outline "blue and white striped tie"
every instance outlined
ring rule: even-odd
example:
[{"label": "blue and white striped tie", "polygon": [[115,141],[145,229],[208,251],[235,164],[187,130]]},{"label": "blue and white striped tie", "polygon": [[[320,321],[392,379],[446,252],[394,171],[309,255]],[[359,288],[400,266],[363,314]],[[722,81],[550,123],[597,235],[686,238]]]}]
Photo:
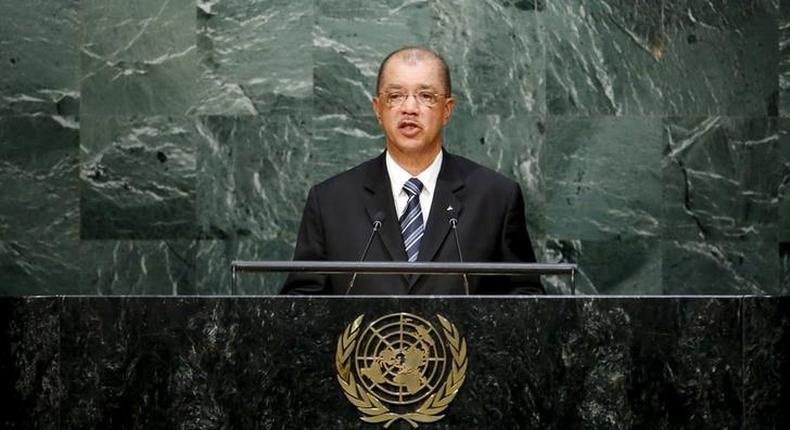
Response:
[{"label": "blue and white striped tie", "polygon": [[401,231],[405,249],[409,262],[414,262],[417,260],[420,248],[420,244],[424,231],[424,224],[419,198],[423,185],[417,178],[411,178],[404,184],[403,189],[408,194],[408,201],[404,212],[400,219]]}]

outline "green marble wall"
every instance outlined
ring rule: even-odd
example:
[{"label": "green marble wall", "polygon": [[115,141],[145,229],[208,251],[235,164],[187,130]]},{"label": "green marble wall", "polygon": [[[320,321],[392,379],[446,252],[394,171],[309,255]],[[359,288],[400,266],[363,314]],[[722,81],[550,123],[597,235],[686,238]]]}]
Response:
[{"label": "green marble wall", "polygon": [[[541,262],[577,262],[581,268],[579,291],[596,294],[790,294],[790,1],[752,0],[717,2],[698,0],[443,0],[437,1],[287,0],[38,0],[3,3],[0,15],[0,294],[228,294],[231,259],[289,259],[306,191],[311,184],[378,154],[384,144],[369,107],[378,62],[390,51],[404,44],[427,44],[444,53],[451,64],[459,106],[446,134],[446,147],[496,169],[520,182],[526,193],[528,221]],[[275,293],[280,278],[243,277],[239,287],[244,294]],[[564,279],[546,279],[549,292],[569,292]]]}]

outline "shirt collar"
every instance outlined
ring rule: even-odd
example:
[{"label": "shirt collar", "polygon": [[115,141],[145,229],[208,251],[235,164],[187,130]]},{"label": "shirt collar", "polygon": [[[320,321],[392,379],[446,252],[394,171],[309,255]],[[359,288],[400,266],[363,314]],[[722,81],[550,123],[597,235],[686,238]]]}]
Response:
[{"label": "shirt collar", "polygon": [[[406,181],[413,177],[410,173],[403,169],[391,156],[388,151],[386,153],[386,166],[390,179],[393,195],[396,196],[401,192]],[[416,176],[423,184],[423,191],[430,195],[434,192],[442,163],[443,155],[443,151],[440,151],[431,164],[426,169]]]}]

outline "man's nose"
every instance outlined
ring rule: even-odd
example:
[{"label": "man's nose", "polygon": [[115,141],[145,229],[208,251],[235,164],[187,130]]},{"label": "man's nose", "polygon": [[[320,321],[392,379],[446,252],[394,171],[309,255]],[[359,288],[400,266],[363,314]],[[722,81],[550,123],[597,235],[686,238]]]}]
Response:
[{"label": "man's nose", "polygon": [[413,95],[409,94],[403,102],[400,109],[404,112],[415,113],[419,110],[419,103],[417,100],[417,95]]}]

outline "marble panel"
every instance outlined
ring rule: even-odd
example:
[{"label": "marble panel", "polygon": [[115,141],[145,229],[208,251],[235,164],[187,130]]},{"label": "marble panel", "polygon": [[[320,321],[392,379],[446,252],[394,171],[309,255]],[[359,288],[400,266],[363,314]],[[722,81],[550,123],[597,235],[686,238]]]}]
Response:
[{"label": "marble panel", "polygon": [[636,301],[589,298],[575,301],[563,300],[489,301],[463,307],[459,301],[428,301],[420,314],[442,313],[460,324],[459,329],[466,333],[469,346],[470,374],[465,387],[438,428],[543,428],[556,429],[579,428],[638,428],[647,426],[659,429],[738,428],[740,421],[741,324],[738,318],[738,300],[703,299],[689,300],[642,299]]},{"label": "marble panel", "polygon": [[47,238],[53,242],[76,241],[79,229],[79,207],[78,168],[80,125],[74,117],[47,116],[34,117],[0,116],[0,205],[0,240],[35,240]]},{"label": "marble panel", "polygon": [[125,241],[103,240],[83,240],[80,245],[80,286],[84,294],[101,295],[168,295],[193,294],[195,290],[195,271],[197,244],[191,241]]},{"label": "marble panel", "polygon": [[775,2],[764,0],[742,0],[716,3],[699,0],[676,0],[648,1],[612,0],[600,1],[573,0],[548,3],[544,16],[547,35],[547,58],[546,97],[549,112],[554,114],[671,115],[777,115],[778,73],[779,12]]},{"label": "marble panel", "polygon": [[246,238],[289,246],[295,241],[299,219],[308,189],[315,178],[311,176],[318,168],[313,153],[315,143],[310,118],[304,115],[269,115],[228,117],[218,116],[201,117],[198,122],[199,143],[198,190],[198,220],[202,237],[224,239]]},{"label": "marble panel", "polygon": [[[573,263],[578,265],[575,290],[575,294],[602,295],[663,295],[662,280],[662,266],[663,258],[659,241],[655,239],[632,238],[606,241],[572,240],[549,239],[538,242],[538,261],[548,263]],[[570,276],[546,276],[543,281],[548,294],[570,295],[573,291]]]},{"label": "marble panel", "polygon": [[74,117],[47,116],[33,117],[1,116],[0,121],[0,187],[3,191],[0,195],[0,295],[71,294],[78,292],[77,274],[79,270],[73,258],[78,252],[79,224],[78,152],[79,144],[79,124]]},{"label": "marble panel", "polygon": [[660,169],[662,137],[661,119],[646,117],[600,117],[587,118],[549,117],[547,121],[546,141],[540,164],[545,183],[546,207],[545,211],[546,233],[549,237],[561,239],[604,240],[638,237],[648,238],[659,236],[661,229],[661,182]]},{"label": "marble panel", "polygon": [[61,364],[59,348],[61,300],[51,298],[0,298],[0,396],[3,400],[3,406],[0,410],[0,428],[11,430],[57,430],[61,428],[59,419],[62,385],[59,373]]},{"label": "marble panel", "polygon": [[667,130],[663,167],[665,227],[663,233],[665,238],[683,240],[742,240],[775,241],[777,237],[778,191],[787,169],[781,164],[788,142],[778,137],[776,120],[763,118],[705,117],[667,118],[664,123]]},{"label": "marble panel", "polygon": [[23,2],[7,3],[3,5],[3,12],[0,16],[0,115],[13,114],[31,114],[76,115],[79,108],[79,75],[80,71],[79,52],[79,0],[33,0]]},{"label": "marble panel", "polygon": [[[629,400],[631,412],[631,428],[676,429],[730,429],[745,428],[742,406],[742,368],[744,361],[742,354],[743,323],[740,298],[702,298],[698,299],[680,298],[674,299],[649,298],[633,301],[623,301],[622,306],[626,315],[626,330],[631,331],[633,341],[629,346],[629,362],[633,366],[626,378],[626,396]],[[606,338],[596,337],[606,345]],[[603,303],[596,307],[605,308]]]},{"label": "marble panel", "polygon": [[544,193],[544,180],[539,161],[544,149],[544,141],[546,129],[544,117],[538,116],[526,116],[507,118],[500,115],[476,115],[464,110],[460,110],[455,112],[444,134],[445,149],[452,153],[466,157],[515,180],[520,184],[525,200],[527,224],[532,239],[541,238],[545,230],[543,216],[545,204]]},{"label": "marble panel", "polygon": [[189,239],[196,237],[196,171],[197,131],[193,119],[185,117],[109,117],[90,116],[81,118],[84,124],[81,142],[81,235],[83,239]]},{"label": "marble panel", "polygon": [[780,15],[779,22],[779,62],[778,71],[779,93],[779,115],[785,117],[790,116],[790,2],[786,0],[779,0]]},{"label": "marble panel", "polygon": [[101,428],[148,429],[217,427],[208,425],[216,412],[207,405],[196,401],[203,393],[189,386],[189,382],[217,376],[211,368],[222,359],[230,359],[222,354],[213,357],[202,372],[191,373],[189,369],[194,349],[216,351],[217,343],[209,340],[224,337],[222,332],[213,332],[209,324],[193,325],[190,321],[211,318],[204,308],[205,303],[179,300],[164,302],[160,299],[108,299],[94,298],[69,301],[64,304],[60,350],[62,359],[61,376],[65,384],[61,404],[61,427],[66,428],[97,429]]},{"label": "marble panel", "polygon": [[79,281],[81,269],[78,262],[79,248],[79,239],[63,240],[56,238],[50,241],[43,238],[38,240],[26,240],[0,241],[0,296],[62,295],[81,294],[85,292]]},{"label": "marble panel", "polygon": [[779,128],[780,153],[778,158],[781,165],[781,177],[778,192],[778,224],[779,228],[778,235],[779,240],[785,242],[790,242],[790,120],[783,118],[778,120]]},{"label": "marble panel", "polygon": [[[306,166],[309,183],[314,184],[326,179],[382,154],[386,146],[383,132],[373,115],[352,116],[344,114],[336,115],[320,115],[314,116],[313,123],[314,130],[312,151]],[[307,188],[303,188],[304,198],[306,198]]]},{"label": "marble panel", "polygon": [[667,241],[661,243],[663,260],[662,273],[664,294],[683,294],[687,295],[700,294],[789,294],[789,288],[780,284],[780,266],[779,253],[775,242],[737,241],[718,242],[710,241],[704,242]]},{"label": "marble panel", "polygon": [[430,3],[436,25],[431,27],[430,44],[443,53],[451,68],[453,83],[453,92],[458,101],[459,109],[467,110],[473,114],[498,114],[505,118],[512,118],[527,114],[541,114],[545,112],[545,44],[543,38],[542,22],[533,2],[443,0]]},{"label": "marble panel", "polygon": [[196,49],[196,13],[194,0],[142,0],[131,2],[123,0],[80,0],[80,21],[82,25],[81,62],[81,88],[82,98],[80,109],[81,115],[183,115],[194,105],[198,68]]},{"label": "marble panel", "polygon": [[220,1],[202,0],[198,2],[198,54],[200,59],[201,71],[197,100],[190,112],[205,115],[226,115],[265,114],[277,112],[310,111],[312,107],[313,73],[313,30],[315,22],[314,0],[281,1],[245,0]]},{"label": "marble panel", "polygon": [[[313,34],[313,54],[314,112],[318,115],[345,115],[353,117],[372,114],[371,100],[376,91],[375,82],[379,65],[389,53],[405,45],[428,44],[433,20],[427,1],[399,2],[388,0],[364,2],[365,6],[356,6],[353,1],[329,5],[325,1],[319,5],[316,27]],[[349,14],[346,8],[356,11]]]},{"label": "marble panel", "polygon": [[754,298],[744,298],[743,308],[744,318],[744,428],[780,429],[790,426],[790,412],[787,407],[790,402],[790,298]]},{"label": "marble panel", "polygon": [[[120,308],[116,302],[88,299],[70,303],[65,312],[64,331],[69,335],[63,339],[61,350],[69,366],[63,370],[63,379],[70,382],[64,395],[62,410],[63,425],[70,428],[93,428],[164,429],[182,426],[186,428],[287,428],[291,426],[310,428],[343,428],[332,406],[344,400],[336,386],[332,365],[335,329],[326,334],[321,326],[339,327],[341,323],[332,321],[327,308],[319,303],[293,308],[273,306],[270,301],[184,299],[166,302],[150,298],[125,300]],[[306,315],[312,315],[308,323],[295,323]],[[325,359],[316,362],[312,357]]]}]

